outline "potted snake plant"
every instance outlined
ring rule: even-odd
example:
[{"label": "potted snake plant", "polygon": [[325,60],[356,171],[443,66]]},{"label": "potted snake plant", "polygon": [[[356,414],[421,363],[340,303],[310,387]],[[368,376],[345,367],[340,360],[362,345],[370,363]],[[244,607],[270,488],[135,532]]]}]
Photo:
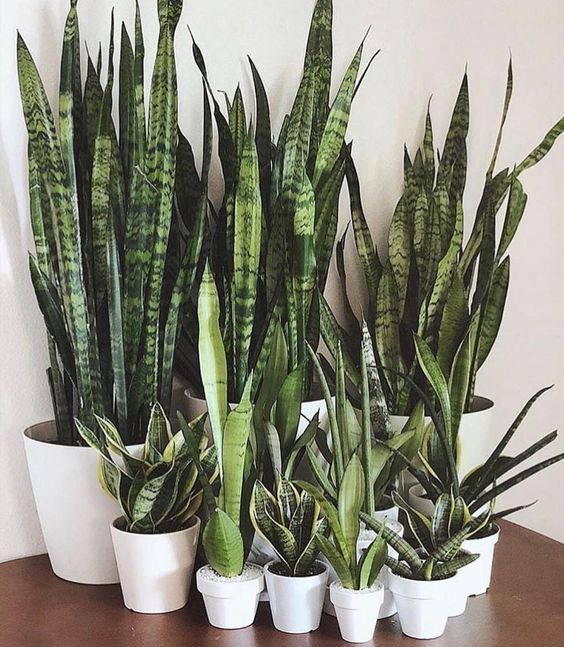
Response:
[{"label": "potted snake plant", "polygon": [[[392,218],[388,235],[386,261],[381,260],[374,245],[362,207],[358,175],[351,158],[346,162],[354,238],[368,293],[367,317],[376,348],[381,379],[393,426],[399,431],[420,397],[415,385],[427,390],[426,379],[418,366],[413,332],[428,342],[447,379],[454,379],[456,359],[468,352],[468,337],[472,337],[466,398],[462,405],[460,432],[461,445],[460,474],[485,460],[491,433],[492,401],[475,394],[476,375],[489,355],[501,325],[510,277],[509,249],[524,213],[527,197],[520,179],[522,173],[543,159],[564,130],[564,117],[556,123],[533,151],[513,167],[495,170],[513,87],[513,77],[510,63],[501,124],[483,184],[483,192],[471,216],[471,230],[464,241],[464,224],[469,218],[468,200],[464,197],[467,175],[467,137],[469,130],[469,103],[468,80],[465,74],[455,105],[443,149],[438,156],[435,152],[431,115],[428,109],[423,141],[413,158],[405,151],[404,190]],[[321,302],[322,330],[327,345],[335,356],[338,341],[342,339],[347,368],[353,382],[358,384],[361,328],[352,315],[348,317],[350,335],[340,327],[326,303]],[[337,249],[337,259],[344,289],[346,312],[352,313],[346,293],[342,240]]]},{"label": "potted snake plant", "polygon": [[[325,428],[324,401],[313,383],[311,363],[306,348],[307,340],[317,348],[319,337],[318,293],[324,292],[334,246],[338,215],[338,198],[344,180],[345,138],[353,97],[358,87],[363,44],[359,46],[345,73],[333,103],[329,101],[332,72],[332,36],[333,8],[331,0],[317,0],[312,15],[301,80],[292,106],[274,143],[271,129],[269,100],[257,67],[250,61],[257,106],[254,130],[247,126],[247,111],[239,87],[227,101],[226,114],[215,100],[201,51],[194,41],[194,53],[214,105],[225,194],[215,217],[217,223],[211,242],[210,265],[217,283],[220,300],[222,329],[227,353],[229,399],[236,403],[249,374],[253,370],[252,401],[256,401],[278,320],[282,320],[288,352],[288,373],[300,372],[302,412],[308,421],[320,410],[320,425]],[[180,344],[179,361],[183,363],[194,394],[188,393],[192,416],[201,411],[203,404],[193,396],[203,394],[199,367],[189,366],[190,349],[197,337],[197,330],[186,329]]]},{"label": "potted snake plant", "polygon": [[[123,25],[118,78],[114,79],[113,24],[107,63],[108,73],[105,85],[100,76],[101,56],[96,64],[88,57],[86,81],[83,87],[81,49],[76,0],[72,0],[64,28],[58,114],[54,116],[36,66],[21,35],[17,40],[17,60],[23,112],[27,129],[31,224],[36,250],[30,257],[31,278],[46,326],[50,365],[47,371],[56,420],[27,429],[24,442],[35,500],[52,568],[61,578],[81,583],[117,583],[119,579],[108,525],[120,513],[117,503],[102,492],[97,483],[97,455],[82,439],[73,418],[98,433],[95,414],[112,421],[126,446],[143,443],[152,403],[160,401],[168,414],[173,382],[172,361],[183,296],[191,286],[204,235],[197,224],[187,227],[176,248],[171,245],[174,213],[177,112],[176,76],[173,40],[182,0],[158,1],[160,30],[146,117],[144,101],[144,47],[140,13],[136,13],[134,46]],[[112,96],[119,86],[119,128],[112,118]],[[196,202],[206,207],[206,182]],[[179,268],[171,251],[179,251],[182,262]]]},{"label": "potted snake plant", "polygon": [[329,523],[332,538],[328,539],[323,533],[316,534],[316,540],[322,553],[329,562],[337,576],[330,584],[330,598],[335,610],[342,638],[347,642],[360,643],[370,641],[373,636],[381,605],[384,600],[384,585],[378,579],[388,553],[387,547],[380,534],[366,541],[361,539],[361,526],[359,516],[364,502],[365,492],[365,478],[363,466],[359,455],[355,452],[349,460],[339,486],[336,505],[330,502],[319,489],[305,482],[298,481],[297,485],[301,487],[312,496],[319,505]]},{"label": "potted snake plant", "polygon": [[393,498],[406,512],[409,524],[416,543],[416,548],[379,521],[361,512],[361,519],[376,532],[380,532],[385,541],[396,551],[398,558],[387,556],[386,563],[390,569],[389,584],[395,600],[403,633],[414,638],[425,639],[436,638],[444,632],[448,618],[453,615],[458,615],[467,598],[466,582],[462,575],[464,568],[478,559],[478,555],[471,554],[461,548],[463,541],[488,523],[489,513],[475,519],[469,514],[462,498],[444,494],[431,519],[412,509],[395,493]]},{"label": "potted snake plant", "polygon": [[255,530],[274,550],[276,558],[264,566],[264,570],[273,622],[277,630],[289,633],[305,633],[316,630],[320,623],[327,579],[327,566],[318,560],[319,548],[315,535],[327,532],[327,520],[320,517],[320,506],[314,497],[305,489],[300,490],[297,486],[283,478],[279,478],[275,495],[268,491],[261,481],[257,480],[254,486],[250,504],[250,517]]},{"label": "potted snake plant", "polygon": [[197,588],[202,593],[209,622],[216,627],[226,629],[242,628],[253,623],[264,584],[263,568],[246,562],[245,558],[250,546],[248,511],[249,490],[252,485],[252,456],[249,440],[252,424],[252,408],[251,399],[252,373],[247,382],[240,403],[231,411],[227,401],[227,362],[219,324],[219,300],[214,280],[207,263],[200,286],[198,302],[199,330],[199,348],[203,381],[209,418],[218,465],[220,487],[218,497],[214,494],[207,472],[198,457],[198,440],[181,415],[179,419],[191,455],[197,467],[202,486],[207,517],[202,538],[203,549],[208,563],[197,571]]},{"label": "potted snake plant", "polygon": [[[112,522],[111,531],[125,607],[141,613],[164,613],[174,611],[185,606],[188,600],[200,528],[200,520],[196,515],[202,500],[202,490],[199,484],[197,468],[187,449],[182,432],[177,432],[173,437],[170,424],[161,406],[157,403],[152,409],[145,441],[141,451],[131,453],[123,443],[116,427],[107,419],[97,418],[100,434],[77,421],[77,427],[84,441],[99,454],[99,476],[101,487],[119,503],[123,515]],[[202,420],[194,422],[194,433],[197,437],[199,459],[212,482],[217,474],[217,464],[214,447],[209,448]]]}]

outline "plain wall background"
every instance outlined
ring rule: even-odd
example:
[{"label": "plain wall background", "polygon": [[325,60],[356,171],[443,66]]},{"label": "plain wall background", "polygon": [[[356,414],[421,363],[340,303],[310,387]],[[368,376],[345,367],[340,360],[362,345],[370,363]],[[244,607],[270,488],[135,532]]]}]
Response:
[{"label": "plain wall background", "polygon": [[[367,27],[372,25],[365,53],[382,48],[355,102],[349,132],[361,178],[365,210],[377,243],[382,247],[391,215],[402,188],[402,151],[404,142],[413,153],[421,139],[426,104],[431,93],[436,145],[442,145],[452,108],[466,64],[470,75],[471,129],[469,140],[469,172],[465,208],[468,215],[475,210],[500,119],[509,51],[513,54],[515,89],[499,160],[500,168],[520,161],[564,113],[564,41],[562,37],[564,6],[560,0],[334,0],[335,88]],[[19,98],[15,58],[16,28],[20,29],[33,54],[55,110],[62,31],[68,4],[65,0],[0,0],[0,296],[0,510],[0,561],[44,551],[23,451],[22,430],[52,415],[45,372],[47,365],[44,328],[28,276],[27,253],[32,247],[27,194],[26,137]],[[494,444],[528,397],[541,386],[555,382],[557,386],[536,405],[513,448],[518,449],[563,424],[564,358],[564,137],[542,163],[522,176],[529,200],[525,218],[511,248],[512,276],[504,323],[494,350],[480,376],[478,392],[497,401]],[[192,60],[186,22],[190,24],[205,55],[213,87],[232,93],[240,79],[248,107],[253,106],[246,54],[250,54],[260,70],[269,93],[275,133],[296,91],[314,0],[186,0],[177,35],[181,127],[197,149],[201,146],[201,89],[199,75]],[[515,516],[513,520],[564,542],[564,517],[561,512],[564,467],[560,464],[519,487],[503,502],[512,505],[540,499],[536,506]],[[94,53],[100,40],[106,47],[111,7],[115,4],[118,44],[121,19],[133,26],[134,0],[79,0],[81,35]],[[145,33],[147,75],[151,71],[157,35],[156,0],[140,0]],[[362,288],[350,243],[349,274],[353,287]],[[342,231],[348,218],[346,189],[343,194]],[[552,449],[564,451],[562,437]],[[215,181],[214,193],[218,196],[222,182]],[[335,298],[334,275],[330,298]]]}]

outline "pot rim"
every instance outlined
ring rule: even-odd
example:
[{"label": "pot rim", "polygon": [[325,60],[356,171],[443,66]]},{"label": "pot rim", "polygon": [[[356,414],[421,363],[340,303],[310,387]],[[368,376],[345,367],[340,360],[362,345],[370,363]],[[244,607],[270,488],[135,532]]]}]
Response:
[{"label": "pot rim", "polygon": [[501,527],[494,522],[492,522],[493,528],[494,526],[494,531],[487,535],[483,537],[470,537],[465,539],[463,543],[470,542],[483,542],[485,543],[490,542],[497,543],[501,532]]},{"label": "pot rim", "polygon": [[[478,395],[474,395],[473,400],[474,408],[470,411],[463,413],[463,416],[468,416],[470,415],[482,413],[491,409],[495,406],[495,401],[494,401],[487,397]],[[409,416],[405,415],[394,414],[390,414],[390,418],[398,419],[403,420],[408,420]],[[426,420],[430,416],[425,416]]]},{"label": "pot rim", "polygon": [[[452,587],[455,581],[458,571],[446,578],[438,580],[419,580],[406,578],[396,574],[390,569],[389,574],[389,580],[390,590],[395,594],[414,599],[433,599],[438,598],[444,593],[445,589]],[[394,582],[399,583],[403,588],[409,586],[411,590],[408,594],[404,591],[395,591],[393,587]],[[425,596],[417,595],[417,592],[423,590],[427,591]]]},{"label": "pot rim", "polygon": [[322,571],[318,573],[312,575],[306,576],[292,576],[280,575],[271,571],[270,567],[281,562],[277,559],[269,561],[265,564],[263,568],[266,575],[266,571],[271,577],[285,580],[300,581],[298,580],[306,581],[314,579],[319,578],[328,573],[328,565],[320,560],[315,560],[314,564],[317,564],[322,567]]},{"label": "pot rim", "polygon": [[178,530],[169,532],[147,533],[136,533],[130,532],[118,527],[118,523],[124,520],[123,514],[112,521],[111,526],[111,531],[130,537],[134,536],[143,538],[168,537],[176,535],[184,534],[195,530],[193,529],[199,530],[201,523],[200,518],[196,515],[194,515],[190,518],[188,527]]},{"label": "pot rim", "polygon": [[210,564],[206,564],[197,569],[196,576],[197,589],[204,595],[225,599],[229,599],[232,595],[225,596],[220,594],[226,587],[255,589],[257,596],[265,588],[263,567],[251,562],[246,562],[244,567],[251,566],[256,575],[245,580],[241,580],[236,577],[230,578],[219,576],[220,579],[212,579],[205,576],[209,572],[216,573]]},{"label": "pot rim", "polygon": [[[315,382],[312,386],[312,392],[316,396],[302,400],[301,405],[306,404],[306,405],[318,403],[324,403],[325,400],[321,391],[321,387]],[[191,386],[189,386],[184,389],[183,393],[186,398],[193,400],[197,402],[206,403],[205,397],[199,397],[194,394]],[[237,403],[228,402],[229,406],[233,408],[237,406]],[[331,399],[334,400],[335,396],[331,393]]]},{"label": "pot rim", "polygon": [[339,594],[355,596],[368,596],[380,593],[380,591],[383,591],[385,587],[380,581],[376,580],[372,586],[372,587],[361,589],[352,589],[344,587],[339,579],[337,579],[330,583],[329,586],[330,589],[337,590]]},{"label": "pot rim", "polygon": [[[60,449],[73,451],[80,450],[85,450],[91,452],[96,450],[87,445],[70,445],[57,442],[56,433],[56,421],[53,419],[49,419],[35,424],[25,428],[23,432],[24,440],[42,445],[51,449]],[[53,437],[51,440],[44,438],[38,438],[33,436],[35,429],[49,427],[53,432]],[[144,443],[134,443],[130,444],[126,444],[126,448],[134,449],[143,447]]]}]

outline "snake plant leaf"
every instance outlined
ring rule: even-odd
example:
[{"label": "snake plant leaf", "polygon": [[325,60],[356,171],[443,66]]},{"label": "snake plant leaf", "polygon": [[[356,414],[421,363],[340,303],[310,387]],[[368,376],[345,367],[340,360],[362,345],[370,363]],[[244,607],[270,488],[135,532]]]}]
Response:
[{"label": "snake plant leaf", "polygon": [[[427,286],[432,267],[428,262],[428,247],[429,231],[431,224],[432,215],[426,193],[423,187],[420,187],[415,200],[415,207],[413,213],[413,246],[417,270],[418,270],[420,278],[420,285]],[[418,156],[415,160],[419,160],[419,151]]]},{"label": "snake plant leaf", "polygon": [[[346,333],[339,325],[329,305],[322,294],[319,294],[320,316],[320,323],[323,339],[329,350],[332,356],[336,355],[338,344],[344,337]],[[346,346],[342,348],[344,369],[347,376],[355,386],[360,384],[360,374]]]},{"label": "snake plant leaf", "polygon": [[513,80],[512,61],[510,56],[508,66],[506,86],[502,116],[500,125],[491,161],[486,174],[488,180],[492,178],[496,163],[502,139],[503,131],[511,100],[513,89]]},{"label": "snake plant leaf", "polygon": [[431,525],[431,535],[433,544],[436,546],[443,544],[449,537],[449,526],[451,518],[451,513],[454,501],[451,495],[443,492],[436,500]]},{"label": "snake plant leaf", "polygon": [[435,178],[435,153],[433,141],[433,130],[430,109],[431,99],[429,99],[425,122],[425,131],[422,150],[424,159],[425,177],[425,186],[428,193],[431,193]]},{"label": "snake plant leaf", "polygon": [[377,303],[377,293],[379,277],[382,271],[382,267],[366,221],[362,205],[359,180],[357,171],[351,156],[347,156],[346,175],[350,201],[351,217],[356,246],[367,286],[369,297],[369,302],[373,304]]},{"label": "snake plant leaf", "polygon": [[[320,511],[320,507],[313,497],[306,492],[302,492],[298,499],[298,504],[293,513],[290,519],[289,528],[290,531],[296,539],[301,553],[305,550],[312,539],[310,529],[317,526]],[[311,565],[301,564],[307,568]],[[279,487],[285,481],[281,481]],[[290,497],[291,502],[295,501]],[[290,487],[295,487],[289,483]]]},{"label": "snake plant leaf", "polygon": [[350,589],[354,589],[354,580],[349,566],[337,548],[326,538],[319,534],[316,534],[316,540],[320,550],[327,559],[335,571],[343,587]]},{"label": "snake plant leaf", "polygon": [[456,268],[446,298],[438,334],[438,341],[437,360],[444,374],[449,375],[455,354],[461,343],[469,320],[468,308],[465,293],[464,283],[460,272]]},{"label": "snake plant leaf", "polygon": [[238,84],[230,107],[229,114],[229,126],[235,150],[236,160],[236,173],[238,173],[242,159],[244,147],[248,138],[246,131],[246,119],[244,105],[241,90]]},{"label": "snake plant leaf", "polygon": [[22,38],[18,34],[17,47],[18,73],[25,120],[28,131],[30,149],[35,159],[41,183],[45,188],[54,217],[53,228],[61,262],[59,279],[61,288],[63,306],[75,357],[78,387],[82,395],[81,408],[81,418],[88,426],[93,424],[94,400],[90,368],[90,351],[88,339],[89,320],[82,272],[81,247],[78,225],[73,214],[68,182],[60,145],[56,132],[52,113],[36,67],[29,51]]},{"label": "snake plant leaf", "polygon": [[391,266],[388,261],[385,266],[379,282],[375,316],[375,345],[378,350],[381,363],[384,369],[392,369],[384,372],[385,378],[393,393],[397,391],[398,379],[394,371],[402,372],[402,364],[399,334],[399,316],[397,290]]},{"label": "snake plant leaf", "polygon": [[202,541],[207,561],[217,573],[225,577],[234,577],[240,574],[244,565],[244,553],[243,540],[239,528],[228,515],[220,509],[216,509],[211,515],[204,529]]},{"label": "snake plant leaf", "polygon": [[454,359],[449,382],[451,409],[451,418],[453,441],[456,442],[463,413],[466,405],[468,394],[470,390],[471,370],[471,361],[474,343],[471,329],[463,341]]},{"label": "snake plant leaf", "polygon": [[312,182],[314,189],[318,187],[323,179],[330,172],[338,158],[343,144],[348,124],[353,96],[361,60],[363,47],[363,43],[361,43],[346,71],[337,94],[331,107],[317,153]]},{"label": "snake plant leaf", "polygon": [[503,228],[496,256],[496,260],[501,259],[507,250],[514,236],[521,221],[527,202],[527,195],[524,191],[521,183],[516,177],[512,180]]},{"label": "snake plant leaf", "polygon": [[159,394],[158,374],[159,358],[159,349],[162,338],[159,328],[159,317],[161,294],[164,279],[165,261],[172,216],[176,157],[178,110],[176,71],[174,48],[174,35],[182,7],[182,0],[159,0],[158,7],[160,29],[149,102],[148,133],[146,155],[147,178],[156,189],[156,205],[152,260],[148,283],[148,292],[146,313],[145,352],[147,371],[147,390],[151,401],[157,401]]},{"label": "snake plant leaf", "polygon": [[155,469],[157,475],[152,478],[149,478],[139,491],[132,506],[131,514],[133,525],[138,525],[142,527],[149,523],[154,526],[158,525],[157,519],[160,519],[161,513],[170,508],[174,502],[173,494],[175,486],[175,474],[172,469],[172,465],[162,464],[162,469]]},{"label": "snake plant leaf", "polygon": [[251,58],[248,57],[254,84],[256,104],[256,132],[255,139],[258,158],[261,181],[261,189],[263,201],[263,205],[266,213],[266,208],[269,202],[270,194],[272,150],[270,112],[268,97],[261,77],[256,66]]},{"label": "snake plant leaf", "polygon": [[306,449],[306,453],[310,469],[314,478],[323,491],[326,493],[329,498],[336,502],[337,500],[337,491],[326,472],[318,456],[312,448],[308,446]]},{"label": "snake plant leaf", "polygon": [[306,451],[314,440],[319,426],[319,412],[317,412],[294,444],[289,454],[285,460],[283,467],[284,477],[287,479],[292,479],[294,475],[294,471],[300,463]]},{"label": "snake plant leaf", "polygon": [[89,55],[88,54],[87,65],[87,72],[84,89],[83,104],[83,120],[90,160],[94,157],[94,144],[98,129],[99,117],[103,93],[99,76]]},{"label": "snake plant leaf", "polygon": [[263,418],[267,418],[269,415],[287,375],[288,357],[287,348],[283,329],[280,320],[276,318],[274,332],[264,372],[264,378],[258,391],[255,403],[255,419],[257,426],[261,422]]},{"label": "snake plant leaf", "polygon": [[234,283],[235,305],[234,337],[235,369],[235,396],[238,398],[242,392],[249,370],[249,353],[255,313],[261,244],[261,228],[262,214],[258,158],[252,128],[250,128],[244,142],[235,199],[234,240]]},{"label": "snake plant leaf", "polygon": [[432,522],[426,516],[409,505],[397,492],[392,492],[392,498],[393,502],[397,507],[405,512],[409,526],[419,545],[429,554],[433,551],[434,545],[432,531]]},{"label": "snake plant leaf", "polygon": [[467,554],[462,554],[447,562],[438,564],[434,567],[433,573],[434,579],[443,579],[452,575],[471,563],[478,559],[479,555],[465,553]]},{"label": "snake plant leaf", "polygon": [[293,445],[295,441],[300,420],[301,406],[301,395],[303,386],[304,374],[304,365],[300,364],[297,368],[289,373],[284,380],[278,394],[276,401],[276,413],[275,417],[276,425],[279,434],[283,454],[286,455]]},{"label": "snake plant leaf", "polygon": [[564,116],[550,129],[541,142],[530,154],[526,156],[520,164],[515,168],[515,175],[517,176],[525,170],[533,166],[543,159],[550,150],[558,138],[564,131]]},{"label": "snake plant leaf", "polygon": [[120,43],[119,76],[119,139],[120,151],[123,162],[126,185],[130,187],[132,152],[134,144],[135,96],[134,74],[135,56],[130,37],[124,23],[122,23]]},{"label": "snake plant leaf", "polygon": [[162,459],[162,455],[172,436],[169,422],[161,405],[157,402],[152,408],[148,426],[144,452],[146,458],[151,464]]},{"label": "snake plant leaf", "polygon": [[[213,276],[207,262],[201,279],[198,302],[199,340],[199,356],[207,359],[201,366],[203,386],[209,413],[210,421],[214,443],[217,448],[219,457],[223,455],[223,430],[228,411],[227,394],[227,362],[219,322],[219,300]],[[220,477],[223,478],[223,471],[222,460],[220,460]]]},{"label": "snake plant leaf", "polygon": [[363,384],[366,383],[367,393],[363,391],[363,398],[368,397],[370,419],[375,437],[385,440],[391,437],[392,433],[387,405],[383,391],[381,382],[376,363],[374,348],[368,327],[366,321],[363,321],[362,328],[361,364],[361,372],[363,376]]},{"label": "snake plant leaf", "polygon": [[455,162],[456,153],[460,140],[464,141],[467,136],[469,125],[469,107],[468,78],[465,72],[453,111],[442,155],[439,166],[437,178],[437,184],[440,184],[446,180],[450,171],[451,165]]},{"label": "snake plant leaf", "polygon": [[357,453],[354,453],[351,458],[345,470],[340,486],[338,494],[338,511],[339,521],[348,549],[349,563],[351,567],[354,567],[356,556],[356,544],[360,530],[360,525],[359,516],[364,500],[365,479],[361,461]]},{"label": "snake plant leaf", "polygon": [[249,378],[245,387],[240,403],[227,416],[223,431],[222,448],[223,456],[222,461],[223,469],[222,492],[223,509],[239,527],[241,511],[241,490],[243,482],[246,450],[252,423],[252,405],[250,399],[251,378]]},{"label": "snake plant leaf", "polygon": [[[280,510],[281,517],[287,525],[293,536],[297,538],[298,544],[301,548],[301,544],[299,539],[300,535],[295,532],[299,530],[298,525],[298,519],[294,520],[302,502],[302,498],[296,487],[290,482],[285,479],[280,479],[276,487],[276,499],[278,507]],[[311,518],[313,521],[313,515],[312,500],[307,500],[306,505],[312,514]],[[306,520],[305,507],[298,514],[302,521]]]},{"label": "snake plant leaf", "polygon": [[281,474],[282,474],[282,456],[280,442],[280,438],[277,430],[275,426],[267,420],[264,420],[262,426],[266,448],[268,451],[274,475],[275,482],[278,482]]},{"label": "snake plant leaf", "polygon": [[471,522],[472,517],[462,496],[460,496],[455,499],[453,499],[448,528],[447,536],[453,535],[461,529],[465,525]]},{"label": "snake plant leaf", "polygon": [[380,573],[385,563],[388,552],[386,542],[378,535],[363,553],[358,565],[358,589],[360,590],[371,587]]},{"label": "snake plant leaf", "polygon": [[345,381],[345,375],[343,365],[341,347],[339,342],[337,350],[335,369],[336,385],[335,406],[338,430],[340,431],[344,463],[347,465],[355,448],[350,445],[349,440],[349,430],[347,424],[346,405],[347,401]]},{"label": "snake plant leaf", "polygon": [[[388,237],[389,260],[392,270],[397,291],[398,311],[400,319],[403,317],[404,307],[407,291],[408,281],[410,269],[410,235],[407,209],[403,196],[398,202],[391,222]],[[376,291],[372,295],[376,299]]]}]

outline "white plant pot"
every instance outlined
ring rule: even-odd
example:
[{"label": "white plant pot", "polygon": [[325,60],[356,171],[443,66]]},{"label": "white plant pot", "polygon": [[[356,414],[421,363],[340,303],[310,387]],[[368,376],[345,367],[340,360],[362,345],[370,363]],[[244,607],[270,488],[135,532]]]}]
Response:
[{"label": "white plant pot", "polygon": [[423,581],[407,579],[390,572],[389,577],[390,589],[393,593],[397,608],[402,631],[405,635],[419,639],[429,639],[439,637],[444,633],[450,610],[450,599],[453,589],[453,581],[456,575],[448,579],[433,581]]},{"label": "white plant pot", "polygon": [[340,582],[333,582],[330,586],[330,597],[335,609],[341,635],[344,641],[355,643],[364,643],[372,640],[378,617],[379,610],[384,598],[384,589],[381,583],[377,583],[369,589],[357,590],[347,589],[342,586]]},{"label": "white plant pot", "polygon": [[125,607],[136,612],[150,614],[171,612],[184,607],[188,600],[200,529],[200,518],[193,517],[188,528],[176,532],[153,534],[143,534],[128,532],[123,529],[123,518],[115,520],[111,527],[111,531]]},{"label": "white plant pot", "polygon": [[254,622],[261,592],[264,587],[264,576],[262,568],[256,565],[247,563],[240,576],[229,578],[218,575],[208,564],[197,571],[196,581],[198,590],[202,594],[209,623],[213,626],[222,629],[239,629],[250,625]]},{"label": "white plant pot", "polygon": [[500,529],[496,525],[496,532],[486,537],[474,539],[472,538],[465,540],[462,545],[463,549],[475,554],[479,554],[479,558],[459,571],[464,575],[467,585],[468,596],[485,594],[490,586],[495,546],[499,539]]},{"label": "white plant pot", "polygon": [[[460,447],[458,472],[460,477],[464,477],[467,473],[485,462],[494,447],[492,432],[494,409],[494,403],[486,397],[474,396],[474,411],[462,414],[459,432]],[[407,416],[390,415],[391,428],[397,433],[401,431],[408,420]],[[406,498],[409,488],[416,482],[413,476],[405,470],[402,475],[403,480],[402,495]],[[425,425],[432,421],[429,417],[425,416]],[[420,463],[416,458],[414,464],[420,467]]]},{"label": "white plant pot", "polygon": [[311,576],[299,577],[289,577],[276,574],[271,569],[277,563],[273,561],[264,567],[265,578],[270,600],[270,605],[273,623],[277,630],[288,633],[306,633],[316,630],[320,623],[327,580],[327,569],[325,564],[319,561],[315,563],[320,567],[320,573]]},{"label": "white plant pot", "polygon": [[463,615],[466,609],[468,596],[468,582],[465,571],[467,567],[462,567],[452,579],[452,589],[449,602],[450,607],[449,612],[449,617],[457,617]]},{"label": "white plant pot", "polygon": [[425,497],[425,489],[419,484],[414,484],[409,488],[408,499],[409,505],[419,512],[430,518],[433,516],[435,505],[429,498]]},{"label": "white plant pot", "polygon": [[[278,559],[278,556],[272,546],[267,542],[257,533],[255,533],[249,554],[249,561],[260,566],[263,566],[272,561]],[[261,593],[260,598],[260,602],[268,602],[269,600],[268,592],[265,588]]]},{"label": "white plant pot", "polygon": [[[103,491],[98,480],[98,453],[89,447],[69,446],[56,444],[56,428],[53,420],[32,426],[24,432],[24,444],[35,502],[52,569],[57,576],[68,581],[85,584],[117,584],[119,579],[110,530],[111,524],[121,513],[118,503]],[[140,446],[132,446],[133,451]]]},{"label": "white plant pot", "polygon": [[398,507],[394,505],[389,505],[391,506],[378,510],[376,510],[373,515],[376,520],[381,521],[392,521],[397,522],[399,517],[399,511]]}]

